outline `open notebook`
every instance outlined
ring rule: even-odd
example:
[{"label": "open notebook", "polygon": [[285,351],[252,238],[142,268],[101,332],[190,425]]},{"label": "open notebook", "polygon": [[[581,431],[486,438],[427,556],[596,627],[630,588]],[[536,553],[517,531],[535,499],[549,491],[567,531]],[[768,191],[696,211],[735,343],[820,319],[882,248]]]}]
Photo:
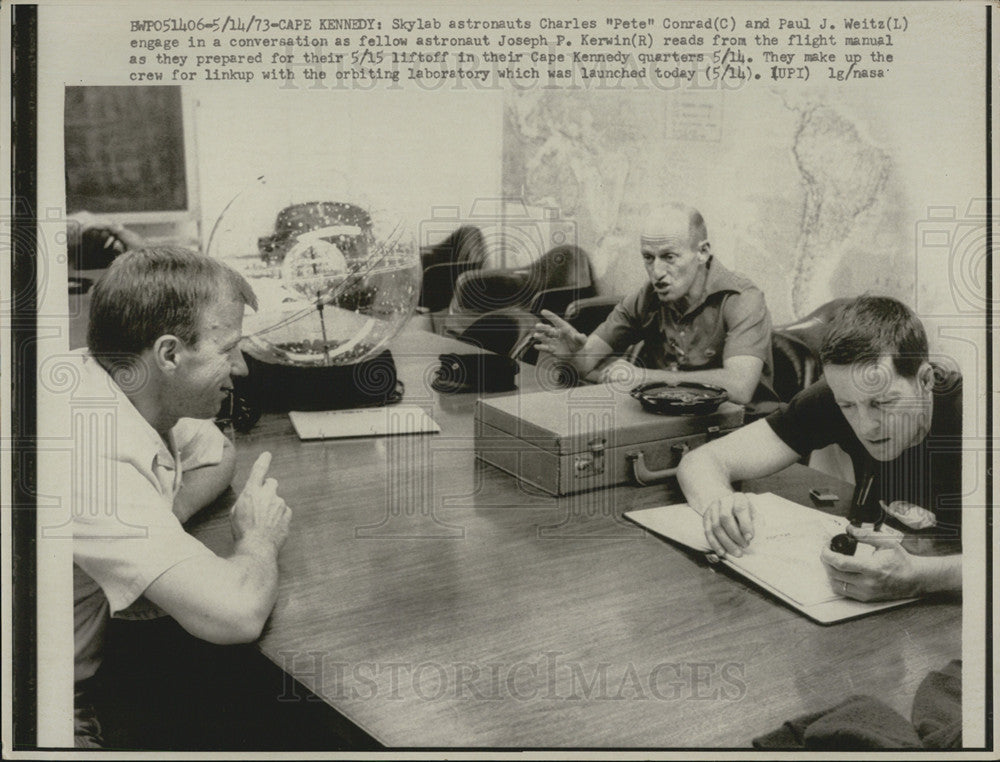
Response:
[{"label": "open notebook", "polygon": [[[906,604],[916,599],[868,603],[842,597],[831,590],[825,568],[819,558],[820,551],[834,535],[844,531],[848,521],[790,501],[770,493],[752,495],[756,511],[755,536],[741,558],[726,557],[723,563],[817,622],[827,624]],[[711,549],[704,536],[701,516],[685,503],[624,513],[625,517],[654,533],[698,551],[708,553]],[[870,545],[859,543],[856,556],[870,555],[874,550]]]},{"label": "open notebook", "polygon": [[440,431],[439,425],[421,408],[416,406],[395,405],[382,407],[312,412],[291,411],[289,416],[298,437],[303,440],[402,435],[421,433],[435,433]]}]

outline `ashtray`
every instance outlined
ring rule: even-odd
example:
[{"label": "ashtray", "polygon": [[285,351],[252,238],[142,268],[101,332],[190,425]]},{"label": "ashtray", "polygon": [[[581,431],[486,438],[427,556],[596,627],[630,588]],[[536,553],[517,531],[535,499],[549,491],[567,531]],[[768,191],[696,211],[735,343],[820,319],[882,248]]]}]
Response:
[{"label": "ashtray", "polygon": [[729,398],[726,389],[712,385],[693,382],[668,383],[664,382],[651,382],[634,387],[630,393],[632,397],[638,400],[647,411],[663,415],[694,415],[714,412],[724,402]]}]

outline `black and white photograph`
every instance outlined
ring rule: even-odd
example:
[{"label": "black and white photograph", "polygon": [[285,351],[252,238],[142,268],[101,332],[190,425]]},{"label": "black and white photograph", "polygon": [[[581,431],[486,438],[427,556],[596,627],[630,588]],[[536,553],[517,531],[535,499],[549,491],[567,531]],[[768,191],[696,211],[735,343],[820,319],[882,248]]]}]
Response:
[{"label": "black and white photograph", "polygon": [[429,3],[44,1],[3,7],[5,139],[0,302],[3,751],[4,758],[280,754],[387,758],[734,756],[994,753],[994,289],[996,2],[908,1]]}]

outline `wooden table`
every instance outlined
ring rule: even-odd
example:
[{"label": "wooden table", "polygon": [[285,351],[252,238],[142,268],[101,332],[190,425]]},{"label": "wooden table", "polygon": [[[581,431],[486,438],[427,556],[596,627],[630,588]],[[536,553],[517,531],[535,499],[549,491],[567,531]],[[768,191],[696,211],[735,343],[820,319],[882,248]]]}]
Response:
[{"label": "wooden table", "polygon": [[[961,654],[961,605],[957,600],[929,601],[824,628],[733,575],[644,532],[620,517],[628,510],[674,502],[681,496],[664,486],[615,488],[557,499],[537,492],[473,458],[473,393],[441,397],[428,386],[439,353],[463,348],[449,339],[408,329],[392,345],[409,403],[425,406],[443,429],[439,435],[315,442],[299,442],[286,416],[266,416],[251,433],[237,437],[240,486],[260,451],[273,452],[272,473],[294,514],[291,534],[280,555],[280,594],[259,646],[262,652],[378,741],[393,747],[740,747],[800,713],[826,708],[853,694],[872,694],[907,717],[921,678]],[[798,465],[777,476],[743,485],[749,491],[772,491],[806,505],[808,488],[834,481]],[[201,518],[192,530],[220,552],[231,542],[224,509]],[[520,375],[521,389],[539,388],[530,365]]]}]

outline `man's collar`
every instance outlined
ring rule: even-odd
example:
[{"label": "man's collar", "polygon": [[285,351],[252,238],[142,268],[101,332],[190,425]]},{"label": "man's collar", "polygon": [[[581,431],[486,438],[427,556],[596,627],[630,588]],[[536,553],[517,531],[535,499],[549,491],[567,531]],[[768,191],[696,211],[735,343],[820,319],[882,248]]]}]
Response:
[{"label": "man's collar", "polygon": [[731,292],[742,293],[743,285],[737,277],[730,271],[713,255],[707,262],[693,285],[696,294],[693,299],[685,299],[686,305],[682,312],[676,309],[675,312],[680,312],[682,317],[688,315],[701,307],[713,293]]},{"label": "man's collar", "polygon": [[172,431],[169,436],[169,443],[165,443],[163,439],[151,424],[145,419],[105,367],[88,352],[83,355],[83,362],[95,378],[99,378],[106,386],[115,402],[116,427],[118,432],[118,443],[130,442],[133,446],[142,446],[142,462],[152,464],[154,460],[164,466],[173,466],[176,451]]}]

